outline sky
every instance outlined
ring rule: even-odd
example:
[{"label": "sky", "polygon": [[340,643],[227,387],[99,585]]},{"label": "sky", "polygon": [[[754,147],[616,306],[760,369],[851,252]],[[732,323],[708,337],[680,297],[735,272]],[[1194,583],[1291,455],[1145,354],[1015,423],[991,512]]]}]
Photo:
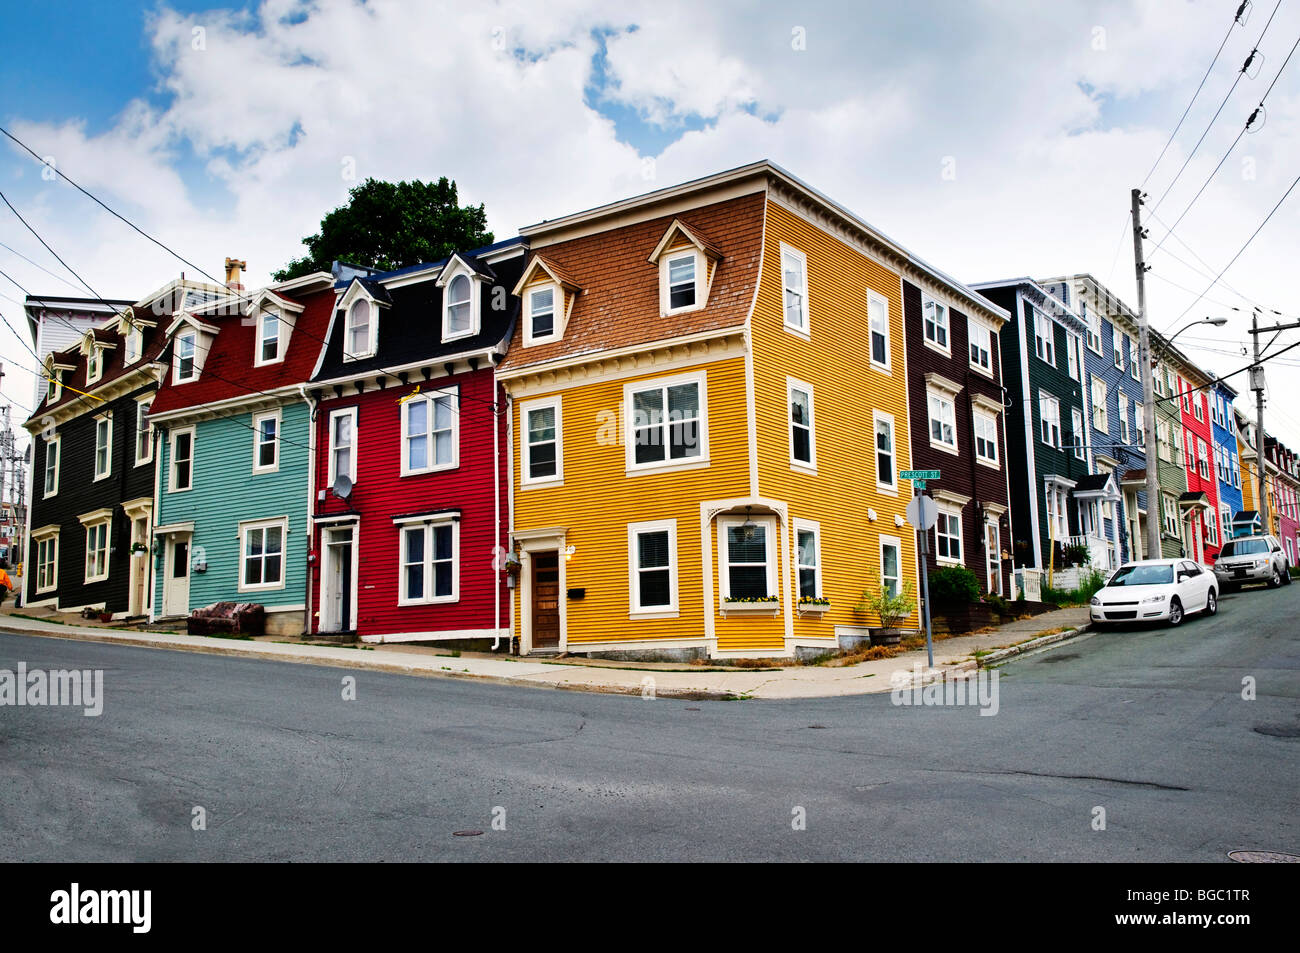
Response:
[{"label": "sky", "polygon": [[[1295,189],[1218,283],[1214,283],[1300,174],[1300,53],[1286,61],[1300,34],[1300,0],[1253,0],[1242,25],[1231,25],[1239,0],[973,0],[827,3],[645,2],[450,3],[386,0],[267,0],[239,5],[69,2],[13,6],[0,39],[0,123],[49,162],[183,257],[219,278],[225,256],[247,260],[250,287],[302,253],[301,239],[363,179],[455,179],[463,202],[484,203],[497,240],[522,226],[765,158],[774,161],[963,282],[1088,272],[1136,306],[1129,190],[1143,187],[1151,236],[1147,298],[1153,328],[1169,333],[1207,315],[1228,317],[1223,328],[1192,327],[1177,342],[1201,367],[1221,375],[1244,366],[1251,307],[1268,308],[1266,323],[1300,317],[1290,286],[1300,235],[1300,186]],[[0,143],[0,191],[99,297],[137,299],[191,268],[132,231],[7,141]],[[34,294],[92,295],[0,204],[0,269]],[[1268,365],[1268,430],[1300,449],[1300,354],[1300,347]],[[34,359],[11,329],[0,325],[1,395],[21,421],[32,405]],[[0,314],[25,335],[20,289],[0,276]],[[1254,411],[1243,375],[1237,375],[1238,406]],[[1261,119],[1229,149],[1262,99]],[[1275,349],[1300,339],[1294,330],[1280,333]],[[1170,138],[1203,78],[1204,85],[1175,136]]]}]

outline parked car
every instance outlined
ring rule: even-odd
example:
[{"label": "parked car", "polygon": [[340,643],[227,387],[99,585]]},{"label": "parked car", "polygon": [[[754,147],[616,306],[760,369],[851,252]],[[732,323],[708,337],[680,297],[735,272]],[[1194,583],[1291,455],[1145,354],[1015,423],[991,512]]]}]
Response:
[{"label": "parked car", "polygon": [[1225,542],[1214,565],[1214,574],[1219,584],[1221,592],[1230,592],[1247,583],[1264,582],[1272,589],[1291,582],[1287,558],[1278,540],[1270,535],[1242,537]]},{"label": "parked car", "polygon": [[1211,617],[1218,611],[1218,588],[1214,574],[1194,561],[1185,559],[1159,559],[1124,563],[1090,601],[1090,617],[1094,625],[1125,621],[1166,621],[1172,626],[1179,625],[1188,613],[1202,612]]}]

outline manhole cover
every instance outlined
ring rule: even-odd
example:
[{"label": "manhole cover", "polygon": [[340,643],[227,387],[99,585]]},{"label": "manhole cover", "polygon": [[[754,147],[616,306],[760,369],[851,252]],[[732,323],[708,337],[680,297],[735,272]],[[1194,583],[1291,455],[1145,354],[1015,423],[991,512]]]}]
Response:
[{"label": "manhole cover", "polygon": [[1250,850],[1234,850],[1228,852],[1228,857],[1232,860],[1239,863],[1300,863],[1300,856],[1283,852]]},{"label": "manhole cover", "polygon": [[1040,659],[1040,662],[1046,664],[1056,663],[1064,661],[1077,659],[1081,656],[1076,653],[1068,653],[1064,654],[1049,654]]},{"label": "manhole cover", "polygon": [[1266,723],[1254,725],[1254,731],[1261,734],[1283,738],[1300,738],[1300,724],[1288,724]]},{"label": "manhole cover", "polygon": [[480,830],[463,830],[453,832],[453,836],[460,837],[469,837],[482,835],[484,832]]}]

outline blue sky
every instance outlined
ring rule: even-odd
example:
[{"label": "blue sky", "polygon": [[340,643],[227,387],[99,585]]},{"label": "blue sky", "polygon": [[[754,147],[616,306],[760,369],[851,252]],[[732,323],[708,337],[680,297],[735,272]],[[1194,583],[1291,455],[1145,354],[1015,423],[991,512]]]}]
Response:
[{"label": "blue sky", "polygon": [[[226,254],[247,259],[255,282],[301,252],[299,242],[360,178],[455,178],[465,201],[484,202],[498,238],[532,222],[763,158],[773,159],[947,272],[966,281],[1088,270],[1132,302],[1131,248],[1122,237],[1129,190],[1146,175],[1230,23],[1237,0],[1085,0],[1065,5],[1022,0],[819,2],[802,5],[633,0],[615,7],[586,0],[477,4],[383,0],[273,0],[225,5],[183,2],[12,4],[0,42],[0,122],[120,211],[214,274]],[[1269,98],[1267,125],[1242,143],[1178,231],[1154,262],[1149,292],[1154,326],[1167,329],[1248,236],[1300,169],[1300,62],[1293,62]],[[175,277],[183,267],[58,182],[44,181],[30,159],[5,146],[0,149],[0,188],[91,285],[112,297],[137,297]],[[1188,316],[1254,301],[1287,311],[1300,200],[1286,206],[1227,277]],[[1175,215],[1205,179],[1300,33],[1300,4],[1284,3],[1262,44],[1262,75],[1242,82],[1160,213]],[[1223,56],[1148,189],[1161,194],[1224,95],[1272,5],[1231,33]],[[1214,371],[1238,366],[1242,320],[1221,331],[1187,336],[1195,358]],[[1278,430],[1300,437],[1300,385],[1273,374]],[[0,241],[57,274],[63,269],[1,208]],[[70,293],[68,286],[0,247],[0,267],[33,290]],[[30,395],[19,343],[0,326],[5,395]],[[17,290],[0,279],[0,307],[12,320]]]}]

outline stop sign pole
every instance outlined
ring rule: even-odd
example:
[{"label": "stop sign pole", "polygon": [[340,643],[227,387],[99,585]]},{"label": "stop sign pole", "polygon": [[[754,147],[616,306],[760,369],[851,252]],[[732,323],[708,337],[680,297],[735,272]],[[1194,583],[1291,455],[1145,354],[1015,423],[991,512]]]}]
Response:
[{"label": "stop sign pole", "polygon": [[940,471],[901,471],[900,478],[913,480],[913,497],[906,510],[907,521],[917,530],[919,565],[922,594],[922,616],[925,630],[928,664],[930,670],[934,668],[931,628],[931,618],[928,585],[927,557],[928,553],[928,532],[934,525],[937,519],[937,507],[932,498],[921,494],[928,480],[940,479]]}]

